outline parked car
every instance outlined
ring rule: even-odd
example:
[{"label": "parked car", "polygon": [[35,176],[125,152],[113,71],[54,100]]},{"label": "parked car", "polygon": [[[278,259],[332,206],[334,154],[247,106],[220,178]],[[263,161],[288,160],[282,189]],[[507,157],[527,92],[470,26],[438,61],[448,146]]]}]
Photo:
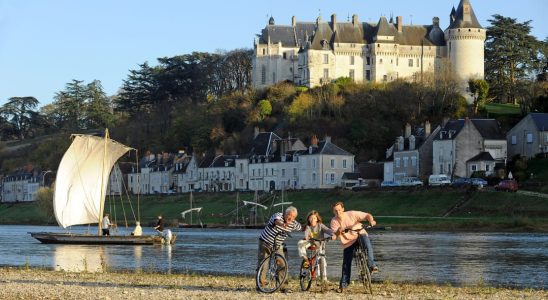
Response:
[{"label": "parked car", "polygon": [[468,186],[472,185],[472,180],[469,178],[457,178],[452,182],[452,186],[455,187],[459,187]]},{"label": "parked car", "polygon": [[381,187],[396,187],[401,185],[397,182],[393,181],[384,181],[381,183]]},{"label": "parked car", "polygon": [[447,175],[443,174],[438,174],[436,175],[430,175],[428,180],[428,184],[431,186],[439,186],[450,185],[451,183],[450,179]]},{"label": "parked car", "polygon": [[506,179],[508,180],[503,180],[498,183],[495,187],[496,190],[503,191],[508,191],[515,192],[518,190],[518,186],[517,181],[516,181],[512,179]]},{"label": "parked car", "polygon": [[471,182],[472,185],[474,186],[483,187],[488,185],[488,183],[485,179],[479,178],[470,178]]},{"label": "parked car", "polygon": [[419,178],[415,177],[404,177],[399,183],[400,186],[422,186],[423,184],[423,183]]}]

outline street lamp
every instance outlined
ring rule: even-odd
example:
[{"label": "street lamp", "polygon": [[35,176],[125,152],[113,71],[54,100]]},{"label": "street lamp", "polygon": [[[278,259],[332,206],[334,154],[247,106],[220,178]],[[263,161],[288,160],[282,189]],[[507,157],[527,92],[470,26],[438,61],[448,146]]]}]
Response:
[{"label": "street lamp", "polygon": [[45,176],[47,173],[51,173],[52,171],[50,170],[46,170],[48,171],[44,171],[42,177],[42,186],[45,186]]}]

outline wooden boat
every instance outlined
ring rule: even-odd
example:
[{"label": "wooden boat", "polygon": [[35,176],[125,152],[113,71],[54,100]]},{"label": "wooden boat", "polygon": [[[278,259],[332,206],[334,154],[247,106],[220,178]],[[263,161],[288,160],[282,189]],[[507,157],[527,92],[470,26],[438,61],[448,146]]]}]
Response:
[{"label": "wooden boat", "polygon": [[103,236],[84,234],[63,233],[41,232],[30,232],[31,236],[36,239],[45,244],[104,244],[127,245],[143,245],[162,244],[163,240],[162,236],[148,235],[141,236],[121,235]]},{"label": "wooden boat", "polygon": [[[88,135],[72,135],[73,140],[69,148],[64,154],[57,171],[53,201],[54,212],[56,220],[60,227],[65,228],[75,225],[90,224],[98,224],[97,235],[83,234],[75,234],[59,232],[38,232],[30,233],[32,237],[43,243],[76,244],[111,244],[134,245],[157,244],[164,242],[174,243],[175,239],[171,233],[161,235],[118,235],[102,236],[100,224],[104,213],[105,196],[110,173],[114,165],[119,158],[132,149],[109,138],[108,129],[103,137]],[[172,237],[168,242],[166,236]]]}]

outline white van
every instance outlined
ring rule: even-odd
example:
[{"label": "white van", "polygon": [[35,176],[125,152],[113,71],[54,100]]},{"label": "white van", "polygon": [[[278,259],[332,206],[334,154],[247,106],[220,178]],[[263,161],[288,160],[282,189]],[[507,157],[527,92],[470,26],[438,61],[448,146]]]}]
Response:
[{"label": "white van", "polygon": [[428,184],[431,186],[439,186],[450,185],[451,183],[450,179],[447,175],[443,174],[438,174],[440,175],[430,175],[429,177]]}]

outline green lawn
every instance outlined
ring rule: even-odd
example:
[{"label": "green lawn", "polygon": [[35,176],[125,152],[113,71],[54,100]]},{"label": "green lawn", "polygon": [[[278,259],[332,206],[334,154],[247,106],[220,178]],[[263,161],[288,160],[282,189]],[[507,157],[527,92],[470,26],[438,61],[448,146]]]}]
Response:
[{"label": "green lawn", "polygon": [[[491,189],[472,192],[448,188],[440,189],[401,190],[389,191],[379,190],[355,192],[344,190],[316,191],[292,191],[285,194],[284,201],[289,201],[300,210],[298,220],[304,223],[306,214],[313,209],[318,210],[326,223],[332,218],[331,204],[337,201],[344,201],[347,210],[360,210],[374,213],[380,226],[390,226],[394,228],[445,230],[459,229],[474,230],[531,230],[548,231],[548,199],[511,193],[497,192]],[[192,207],[204,207],[199,215],[193,214],[194,223],[201,221],[208,224],[227,224],[234,223],[236,218],[236,198],[238,194],[240,200],[253,201],[254,193],[195,193]],[[151,196],[141,197],[140,201],[141,221],[144,226],[153,226],[158,214],[163,214],[169,226],[176,226],[178,222],[190,223],[189,214],[184,221],[179,214],[190,207],[188,194],[167,197]],[[0,219],[2,224],[55,224],[54,219],[46,217],[36,203],[0,205]],[[122,208],[126,213],[129,226],[133,225],[132,209],[126,199],[123,207],[118,200],[107,200],[106,209],[119,226],[125,225]],[[273,195],[261,194],[261,203],[270,208],[266,210],[259,208],[258,222],[264,222],[271,214],[281,209],[270,209],[271,204],[281,202],[279,193]],[[250,220],[254,219],[249,206],[242,206],[240,201],[238,216]],[[446,217],[441,217],[458,203],[463,204]],[[137,200],[133,199],[133,211],[137,212]]]},{"label": "green lawn", "polygon": [[490,103],[485,106],[486,111],[487,111],[489,116],[492,117],[496,115],[500,116],[505,115],[517,115],[521,114],[521,111],[519,105],[510,104],[510,103],[505,104],[495,103]]}]

